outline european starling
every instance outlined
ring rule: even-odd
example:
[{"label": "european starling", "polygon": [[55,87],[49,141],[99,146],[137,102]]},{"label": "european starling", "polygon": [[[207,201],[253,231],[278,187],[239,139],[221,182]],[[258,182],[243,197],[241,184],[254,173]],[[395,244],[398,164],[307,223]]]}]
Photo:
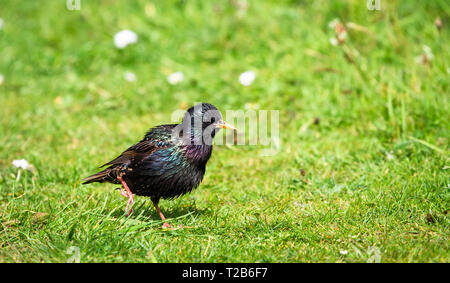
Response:
[{"label": "european starling", "polygon": [[[158,206],[159,199],[171,199],[185,194],[198,187],[203,178],[207,164],[212,152],[212,140],[220,128],[229,128],[235,130],[232,126],[224,122],[220,113],[215,106],[207,103],[202,103],[194,106],[186,111],[181,124],[169,124],[157,126],[149,130],[141,141],[126,150],[116,158],[100,167],[108,166],[105,170],[83,179],[83,184],[98,182],[106,182],[123,185],[119,192],[128,199],[126,210],[128,216],[131,212],[134,201],[134,194],[142,196],[149,196],[161,219],[165,222],[165,218]],[[162,227],[171,227],[166,221]]]}]

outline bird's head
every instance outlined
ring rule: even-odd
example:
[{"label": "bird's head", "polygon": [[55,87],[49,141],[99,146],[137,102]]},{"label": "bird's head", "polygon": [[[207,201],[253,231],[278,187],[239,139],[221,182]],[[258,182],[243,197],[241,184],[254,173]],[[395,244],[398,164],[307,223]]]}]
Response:
[{"label": "bird's head", "polygon": [[226,128],[236,130],[233,126],[224,121],[220,112],[214,105],[207,103],[199,103],[188,109],[185,114],[183,120],[182,124],[184,129],[190,129],[190,131],[182,131],[185,132],[191,132],[192,137],[203,140],[203,143],[207,142],[212,139],[217,132],[222,128]]}]

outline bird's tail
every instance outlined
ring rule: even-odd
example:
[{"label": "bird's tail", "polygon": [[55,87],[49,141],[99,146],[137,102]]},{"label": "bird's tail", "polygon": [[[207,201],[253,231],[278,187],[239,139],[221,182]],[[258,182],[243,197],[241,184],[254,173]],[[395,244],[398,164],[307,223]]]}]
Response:
[{"label": "bird's tail", "polygon": [[111,174],[112,172],[111,168],[107,168],[107,169],[90,176],[83,179],[82,180],[83,183],[81,184],[86,184],[96,182],[106,182],[111,180],[112,178]]}]

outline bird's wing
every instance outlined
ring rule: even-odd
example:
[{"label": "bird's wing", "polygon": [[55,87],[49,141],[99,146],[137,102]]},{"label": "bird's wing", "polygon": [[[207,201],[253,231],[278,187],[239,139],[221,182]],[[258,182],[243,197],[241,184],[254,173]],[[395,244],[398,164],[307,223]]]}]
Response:
[{"label": "bird's wing", "polygon": [[149,156],[157,150],[165,148],[169,144],[160,141],[154,140],[143,140],[129,148],[116,158],[109,162],[104,164],[100,167],[115,165],[128,165],[139,162]]},{"label": "bird's wing", "polygon": [[141,141],[125,150],[121,155],[109,162],[104,164],[100,167],[116,165],[122,165],[126,166],[138,163],[144,159],[145,159],[157,151],[168,147],[172,144],[171,139],[171,131],[172,125],[164,125],[153,128],[149,131]]},{"label": "bird's wing", "polygon": [[186,163],[181,152],[181,148],[174,144],[172,137],[172,129],[177,125],[163,125],[151,129],[140,142],[132,146],[126,150],[116,158],[100,167],[108,166],[109,167],[100,172],[82,180],[85,184],[95,182],[117,182],[117,175],[127,169],[131,169],[136,175],[159,176],[163,175],[170,176],[179,171]]},{"label": "bird's wing", "polygon": [[151,176],[161,176],[163,175],[167,177],[171,176],[175,174],[180,170],[187,165],[186,161],[181,151],[181,149],[175,146],[171,146],[169,147],[160,149],[147,156],[143,159],[133,168],[134,172],[140,175]]},{"label": "bird's wing", "polygon": [[109,166],[102,171],[88,177],[82,180],[84,184],[95,182],[111,182],[115,183],[118,175],[125,169],[128,168],[132,169],[144,159],[160,149],[163,149],[165,146],[158,141],[153,140],[149,139],[144,139],[126,150],[120,155],[116,158],[100,167]]}]

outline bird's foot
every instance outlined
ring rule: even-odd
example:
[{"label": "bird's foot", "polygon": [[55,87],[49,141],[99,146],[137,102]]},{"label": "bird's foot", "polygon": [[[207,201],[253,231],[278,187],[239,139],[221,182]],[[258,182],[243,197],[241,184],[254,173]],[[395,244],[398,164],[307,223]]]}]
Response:
[{"label": "bird's foot", "polygon": [[121,188],[117,188],[118,191],[119,189],[119,193],[123,196],[127,198],[129,198],[128,193]]},{"label": "bird's foot", "polygon": [[[126,213],[127,217],[131,215],[130,214],[133,212],[133,208],[130,208],[127,213],[127,215]],[[124,210],[127,211],[127,210],[128,209]]]},{"label": "bird's foot", "polygon": [[[133,209],[132,210],[132,206],[134,203],[134,196],[127,184],[122,177],[122,175],[120,175],[116,178],[122,183],[122,185],[125,190],[125,192],[124,193],[121,189],[121,195],[122,195],[128,198],[128,202],[125,211],[128,211],[127,214],[127,216],[129,216]],[[131,204],[131,208],[128,210],[128,209]]]},{"label": "bird's foot", "polygon": [[[133,194],[126,196],[129,198],[125,211],[127,212],[127,216],[129,216],[133,210],[132,206],[134,203],[134,198]],[[128,209],[129,207],[131,208],[129,209]],[[131,207],[129,206],[131,205]]]},{"label": "bird's foot", "polygon": [[172,229],[173,227],[173,226],[166,222],[164,222],[162,226],[162,228],[168,229]]}]

